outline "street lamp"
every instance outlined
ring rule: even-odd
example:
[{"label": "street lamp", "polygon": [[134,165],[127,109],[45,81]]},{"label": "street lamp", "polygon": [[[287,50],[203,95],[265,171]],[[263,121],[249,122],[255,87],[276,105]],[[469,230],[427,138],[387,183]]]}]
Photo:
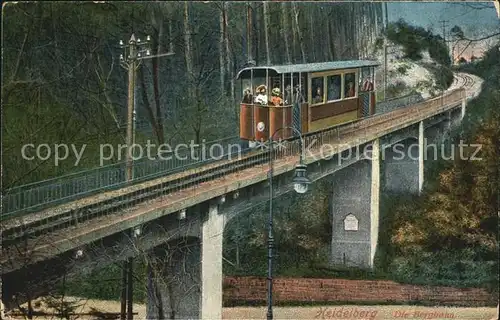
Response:
[{"label": "street lamp", "polygon": [[268,174],[269,182],[269,190],[270,188],[269,199],[268,244],[268,276],[267,280],[268,288],[268,302],[267,319],[269,320],[273,319],[272,300],[272,292],[273,284],[272,271],[273,245],[274,241],[273,234],[273,208],[272,206],[274,194],[273,189],[273,144],[274,136],[280,131],[284,129],[291,129],[300,137],[300,161],[295,170],[295,175],[293,179],[294,189],[297,193],[302,194],[308,190],[308,186],[311,182],[306,175],[306,169],[307,167],[304,162],[304,156],[303,139],[300,131],[293,127],[283,127],[276,130],[272,135],[269,141],[269,170]]}]

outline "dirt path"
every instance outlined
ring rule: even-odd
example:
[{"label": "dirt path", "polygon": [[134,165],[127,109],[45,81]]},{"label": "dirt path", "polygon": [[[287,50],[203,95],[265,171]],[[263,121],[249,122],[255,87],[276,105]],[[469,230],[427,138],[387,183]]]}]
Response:
[{"label": "dirt path", "polygon": [[[433,319],[437,320],[446,319],[462,319],[489,320],[496,319],[496,307],[486,308],[463,308],[441,307],[401,306],[361,306],[345,305],[343,306],[325,306],[303,307],[274,307],[274,319],[285,319],[289,320],[296,319],[366,319],[375,320],[398,319]],[[223,319],[266,319],[266,307],[236,307],[236,308],[223,308]],[[120,312],[120,301],[85,300],[76,298],[68,298],[68,300],[78,301],[82,306],[75,311],[79,313],[89,312],[93,308],[103,312]],[[146,306],[143,304],[134,304],[134,312],[139,313],[133,318],[137,320],[142,320],[146,319]],[[54,317],[42,317],[38,316],[33,319],[57,319]],[[93,319],[89,316],[79,316],[78,319]],[[11,319],[21,319],[24,317],[11,317]]]}]

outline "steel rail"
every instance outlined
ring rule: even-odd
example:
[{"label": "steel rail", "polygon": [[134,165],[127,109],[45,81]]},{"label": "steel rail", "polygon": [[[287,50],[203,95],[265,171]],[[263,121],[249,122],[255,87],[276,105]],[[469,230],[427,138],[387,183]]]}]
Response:
[{"label": "steel rail", "polygon": [[[188,156],[183,159],[177,156],[173,157],[173,152],[164,156],[169,156],[173,158],[166,160],[157,159],[153,160],[146,156],[133,162],[134,178],[130,181],[125,180],[126,162],[120,162],[91,169],[84,170],[48,179],[10,188],[2,191],[2,213],[0,217],[0,221],[24,214],[28,214],[47,207],[104,191],[115,190],[127,185],[138,183],[190,169],[214,161],[210,159],[198,160],[202,155],[203,147],[200,145],[194,149],[195,157],[190,157],[190,149],[181,150],[180,156]],[[203,143],[205,151],[222,142],[227,146],[241,143],[238,136],[226,138]],[[222,155],[226,155],[228,151],[224,150]]]},{"label": "steel rail", "polygon": [[[304,134],[304,137],[315,135],[319,135],[323,132],[334,130],[338,131],[342,130],[346,133],[357,130],[361,127],[360,123],[369,121],[374,124],[378,121],[380,121],[389,116],[388,114],[377,114],[359,119],[358,119],[318,131],[310,133]],[[166,175],[160,174],[157,175],[162,177],[157,179],[158,181],[162,180],[166,177],[173,175],[176,173],[193,169],[202,168],[208,164],[220,162],[226,160],[212,160],[208,160],[191,166],[185,166],[174,172],[170,172]],[[129,194],[127,190],[130,184],[122,184],[117,192],[121,195]],[[10,225],[12,220],[16,221],[18,217],[12,215],[4,217],[3,221],[6,226]],[[32,212],[27,212],[32,216],[36,216],[45,206],[41,204],[35,207],[39,210]],[[405,112],[402,110],[396,110],[391,113],[392,117],[397,113]],[[115,197],[115,191],[111,191],[104,194],[104,195],[111,194],[111,197]],[[102,190],[95,190],[98,191],[109,191],[114,189]],[[48,218],[46,214],[43,214],[44,218]],[[77,204],[79,199],[74,199]],[[231,155],[226,153],[224,157]],[[153,179],[149,179],[146,181],[154,181]],[[139,183],[133,183],[134,187]],[[93,197],[93,195],[87,194],[88,196]],[[349,128],[351,130],[344,131]],[[122,189],[125,192],[121,192]],[[82,197],[78,198],[82,200]]]},{"label": "steel rail", "polygon": [[[116,210],[112,212],[105,212],[105,215],[96,217],[79,226],[73,226],[66,230],[49,234],[44,234],[41,238],[27,239],[25,244],[33,249],[19,251],[23,244],[4,247],[5,254],[1,260],[2,265],[6,266],[9,261],[13,262],[27,255],[36,254],[32,257],[37,261],[43,259],[46,255],[44,250],[58,248],[61,244],[66,251],[86,243],[90,234],[97,232],[97,236],[104,237],[131,227],[131,219],[138,220],[134,223],[145,223],[162,215],[162,213],[155,213],[151,216],[146,214],[156,211],[174,212],[183,208],[182,202],[199,197],[206,198],[211,189],[218,190],[214,196],[220,196],[224,189],[236,190],[227,183],[226,178],[215,179],[223,184],[213,183],[198,185],[193,194],[182,190],[155,199],[150,203],[135,204],[133,201],[127,210]],[[384,121],[378,121],[379,125],[369,129],[358,130],[353,138],[343,137],[352,147],[352,143],[365,143],[382,136],[392,131],[404,128],[433,116],[460,106],[460,103],[464,97],[464,90],[460,89],[444,99],[440,97],[427,102],[424,106],[413,106],[404,114],[397,117],[384,117]],[[291,155],[297,154],[298,140],[289,141],[291,148],[275,153],[276,158],[281,158],[277,165],[281,163],[285,165],[281,171],[282,173],[293,170],[293,166],[286,165],[290,163]],[[242,175],[238,176],[239,171],[231,176],[239,186],[246,179],[245,172],[250,173],[251,184],[258,182],[255,178],[260,177],[265,180],[265,174],[256,174],[262,171],[257,167],[250,165],[249,169],[243,170]],[[324,142],[334,142],[337,134],[333,129],[329,132],[305,138],[306,146],[313,139],[320,139],[317,147],[321,147]],[[342,143],[335,153],[347,150]],[[173,207],[178,208],[173,211],[167,207],[171,200]],[[313,162],[319,159],[310,159],[307,155],[306,162]],[[320,152],[319,156],[322,160],[325,156]],[[56,249],[60,254],[62,249]],[[116,223],[118,227],[111,227]],[[50,255],[55,253],[45,252]],[[109,220],[109,218],[118,220]],[[44,243],[44,239],[48,241]]]},{"label": "steel rail", "polygon": [[[201,161],[190,159],[183,160],[173,159],[164,161],[148,159],[144,157],[134,162],[134,178],[132,182],[127,182],[125,178],[125,161],[92,169],[85,170],[41,181],[14,187],[3,191],[2,204],[2,213],[0,217],[0,221],[24,214],[28,214],[56,205],[105,191],[115,190],[131,184],[141,183],[162,176],[166,176],[214,162],[214,160],[208,159]],[[462,82],[461,87],[472,87],[476,80],[467,74],[455,73],[455,79],[460,78]],[[238,142],[237,136],[208,142],[204,145],[213,145],[221,141],[229,141]]]},{"label": "steel rail", "polygon": [[[195,173],[186,175],[182,177],[128,193],[124,193],[76,210],[70,210],[51,217],[13,227],[3,231],[4,246],[21,238],[34,237],[48,231],[54,231],[98,217],[106,216],[106,212],[120,210],[131,204],[137,204],[180,190],[188,188],[201,182],[213,181],[218,177],[247,168],[256,166],[268,162],[267,152],[257,152],[240,159],[232,161]],[[325,136],[340,135],[345,136],[360,130],[361,125],[365,129],[385,123],[395,122],[399,119],[416,112],[430,102],[439,102],[440,97],[410,107],[397,110],[390,113],[362,119],[362,123],[354,122],[350,125],[337,128],[329,128],[322,131],[304,135],[306,142],[318,139],[322,145]],[[295,143],[297,139],[292,139],[286,143]],[[280,157],[285,156],[281,153]]]}]

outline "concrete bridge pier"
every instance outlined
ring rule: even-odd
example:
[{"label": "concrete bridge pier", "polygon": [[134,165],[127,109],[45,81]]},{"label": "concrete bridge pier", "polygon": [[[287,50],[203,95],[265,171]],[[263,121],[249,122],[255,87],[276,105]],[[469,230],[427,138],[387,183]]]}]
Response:
[{"label": "concrete bridge pier", "polygon": [[194,234],[198,233],[198,236],[191,236],[177,239],[154,249],[150,254],[148,270],[148,290],[147,319],[222,319],[222,251],[224,222],[224,216],[218,212],[218,205],[214,202],[209,205],[208,212],[201,213],[201,222]]},{"label": "concrete bridge pier", "polygon": [[426,141],[424,133],[424,123],[420,122],[418,128],[418,137],[410,137],[391,145],[384,146],[382,153],[382,164],[383,172],[384,190],[396,193],[403,193],[407,192],[416,194],[422,191],[424,180],[424,165],[426,145]]},{"label": "concrete bridge pier", "polygon": [[336,172],[332,176],[333,187],[332,192],[332,229],[331,256],[330,262],[332,266],[372,268],[378,239],[379,215],[380,157],[379,139],[372,142],[371,152],[366,152],[367,157],[358,161],[347,167]]},{"label": "concrete bridge pier", "polygon": [[464,97],[462,99],[461,109],[461,113],[460,120],[461,120],[465,117],[466,109],[466,98],[464,94]]}]

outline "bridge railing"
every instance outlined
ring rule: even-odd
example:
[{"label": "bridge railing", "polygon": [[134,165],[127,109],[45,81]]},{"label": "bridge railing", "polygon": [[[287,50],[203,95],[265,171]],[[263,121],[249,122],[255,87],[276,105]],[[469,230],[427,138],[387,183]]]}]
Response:
[{"label": "bridge railing", "polygon": [[[4,213],[1,218],[11,217],[15,214],[26,213],[33,211],[39,211],[41,207],[61,203],[75,198],[109,189],[114,189],[129,184],[125,180],[125,162],[115,165],[99,168],[15,188],[9,190],[3,197]],[[391,123],[398,117],[402,119],[397,121],[406,121],[427,110],[433,110],[437,112],[451,103],[457,102],[465,97],[465,90],[457,89],[445,95],[404,108],[399,108],[389,113],[374,115],[330,128],[319,133],[306,134],[304,138],[306,146],[313,144],[317,146],[336,140],[353,132],[362,130],[366,131],[367,127],[384,122]],[[170,160],[156,160],[144,159],[134,162],[134,178],[132,183],[136,183],[157,177],[164,176],[182,171],[217,160],[218,157],[234,153],[234,150],[230,150],[218,148],[213,149],[210,159],[204,158],[203,149],[199,148],[195,156],[188,156],[187,150],[184,157],[174,157]],[[288,142],[285,150],[276,152],[273,157],[279,157],[296,155],[301,151],[297,140]],[[231,146],[228,142],[239,143],[239,137],[233,137],[210,143],[210,145],[221,144],[222,140],[226,142],[222,145]]]},{"label": "bridge railing", "polygon": [[419,103],[425,100],[420,93],[411,94],[379,102],[376,105],[376,110],[375,110],[377,114],[383,113],[390,112],[396,109]]},{"label": "bridge railing", "polygon": [[213,141],[198,146],[182,148],[162,154],[163,159],[151,159],[144,157],[133,162],[133,181],[126,181],[126,162],[122,162],[91,169],[16,187],[5,190],[2,195],[2,213],[0,220],[16,215],[33,211],[38,211],[42,208],[49,205],[56,205],[74,199],[102,191],[115,189],[128,184],[136,183],[156,177],[172,174],[182,171],[199,164],[214,161],[227,155],[230,148],[237,145],[244,149],[241,145],[239,137],[235,136]]},{"label": "bridge railing", "polygon": [[[402,108],[398,108],[390,113],[372,115],[361,120],[356,120],[336,126],[330,128],[319,133],[306,134],[303,141],[305,148],[310,147],[310,150],[316,150],[326,144],[334,144],[340,142],[342,137],[354,132],[362,132],[367,139],[369,133],[366,129],[374,125],[382,123],[387,123],[394,126],[395,121],[398,123],[404,123],[410,120],[415,119],[415,115],[426,114],[431,111],[437,114],[450,107],[449,105],[458,103],[466,97],[464,89],[456,89],[442,96],[436,97],[432,99],[423,101],[414,105]],[[295,140],[286,142],[286,147],[278,150],[273,154],[273,158],[277,160],[282,157],[286,157],[298,155],[300,151],[299,141]]]}]

